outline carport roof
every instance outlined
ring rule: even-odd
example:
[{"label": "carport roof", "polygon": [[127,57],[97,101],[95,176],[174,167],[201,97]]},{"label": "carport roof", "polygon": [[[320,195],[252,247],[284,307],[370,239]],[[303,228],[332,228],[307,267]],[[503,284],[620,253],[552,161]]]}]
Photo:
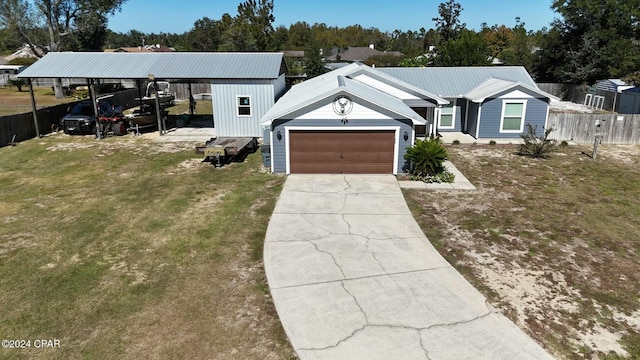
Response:
[{"label": "carport roof", "polygon": [[18,75],[22,78],[85,78],[94,79],[107,78],[130,79],[146,79],[151,74],[160,79],[277,79],[281,74],[283,53],[201,53],[187,52],[165,53],[131,53],[109,52],[50,52]]}]

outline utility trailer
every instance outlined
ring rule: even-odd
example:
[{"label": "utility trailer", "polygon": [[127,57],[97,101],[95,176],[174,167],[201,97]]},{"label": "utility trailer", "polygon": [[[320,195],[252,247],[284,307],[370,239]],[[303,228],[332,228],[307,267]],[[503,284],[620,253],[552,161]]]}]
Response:
[{"label": "utility trailer", "polygon": [[220,167],[232,161],[241,161],[250,153],[255,152],[258,146],[258,142],[256,137],[220,137],[218,138],[213,138],[206,142],[204,149],[205,162],[210,162],[217,167]]}]

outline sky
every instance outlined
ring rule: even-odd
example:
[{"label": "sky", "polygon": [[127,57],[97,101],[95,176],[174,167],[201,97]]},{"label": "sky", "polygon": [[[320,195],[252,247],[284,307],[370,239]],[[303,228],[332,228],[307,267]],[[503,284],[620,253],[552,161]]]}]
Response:
[{"label": "sky", "polygon": [[[281,25],[288,26],[299,21],[304,21],[311,25],[315,23],[324,23],[328,26],[344,27],[357,24],[365,28],[375,27],[382,31],[392,32],[396,29],[403,31],[435,28],[432,18],[438,17],[438,5],[446,0],[274,0],[274,27]],[[108,26],[112,31],[125,33],[132,29],[147,33],[184,33],[192,28],[195,21],[204,17],[218,21],[225,12],[236,17],[238,4],[245,0],[127,0],[119,13],[110,17]],[[553,0],[456,0],[463,7],[459,21],[467,24],[467,28],[479,30],[483,22],[490,26],[497,24],[512,27],[516,25],[515,17],[520,17],[527,30],[538,30],[549,25],[557,15],[549,8]]]}]

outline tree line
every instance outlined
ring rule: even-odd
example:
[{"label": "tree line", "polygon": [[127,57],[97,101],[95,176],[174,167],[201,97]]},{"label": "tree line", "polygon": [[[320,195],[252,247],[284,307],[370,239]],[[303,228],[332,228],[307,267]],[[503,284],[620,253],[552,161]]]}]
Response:
[{"label": "tree line", "polygon": [[549,26],[535,32],[526,29],[525,23],[516,18],[514,26],[482,24],[480,31],[469,29],[459,20],[464,7],[456,0],[447,0],[434,9],[434,28],[404,31],[385,31],[353,25],[345,27],[328,26],[323,23],[308,24],[302,20],[288,26],[274,26],[274,0],[249,0],[239,3],[236,15],[224,14],[218,19],[204,17],[194,22],[193,27],[184,33],[145,33],[135,30],[119,33],[108,30],[107,17],[119,10],[125,0],[61,0],[54,3],[47,0],[0,0],[0,52],[15,49],[25,42],[49,51],[100,51],[104,49],[159,44],[181,51],[266,51],[304,50],[307,75],[314,75],[323,70],[319,58],[335,49],[374,45],[377,50],[402,52],[405,56],[398,58],[388,58],[378,65],[409,66],[470,66],[489,65],[499,60],[503,65],[523,65],[538,82],[561,82],[579,84],[592,84],[595,80],[607,78],[622,78],[635,83],[640,79],[640,0],[554,0],[550,6],[558,16]]}]

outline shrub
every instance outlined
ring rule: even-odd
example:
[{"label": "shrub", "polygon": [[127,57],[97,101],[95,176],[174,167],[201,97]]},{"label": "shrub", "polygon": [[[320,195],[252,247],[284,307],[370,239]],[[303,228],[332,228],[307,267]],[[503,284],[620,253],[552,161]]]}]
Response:
[{"label": "shrub", "polygon": [[433,139],[431,140],[417,140],[414,145],[408,148],[404,158],[410,162],[410,169],[409,173],[414,176],[420,176],[435,175],[444,171],[444,167],[443,163],[447,160],[448,155],[446,150],[442,145],[439,139]]},{"label": "shrub", "polygon": [[452,145],[460,145],[460,141],[456,139],[456,141],[455,139],[452,143]]},{"label": "shrub", "polygon": [[489,145],[493,146],[497,144],[495,140],[490,140]]},{"label": "shrub", "polygon": [[569,145],[567,141],[565,140],[564,140],[558,145],[561,147],[567,147]]},{"label": "shrub", "polygon": [[455,174],[445,170],[435,175],[426,175],[422,176],[416,175],[410,175],[408,179],[416,181],[421,181],[427,183],[453,183],[455,179]]},{"label": "shrub", "polygon": [[526,133],[519,136],[524,140],[524,143],[520,145],[518,154],[535,158],[547,158],[550,154],[556,150],[557,144],[555,140],[548,139],[549,134],[553,131],[553,128],[544,129],[544,133],[542,136],[538,136],[537,131],[537,126],[533,126],[527,122],[526,127]]}]

